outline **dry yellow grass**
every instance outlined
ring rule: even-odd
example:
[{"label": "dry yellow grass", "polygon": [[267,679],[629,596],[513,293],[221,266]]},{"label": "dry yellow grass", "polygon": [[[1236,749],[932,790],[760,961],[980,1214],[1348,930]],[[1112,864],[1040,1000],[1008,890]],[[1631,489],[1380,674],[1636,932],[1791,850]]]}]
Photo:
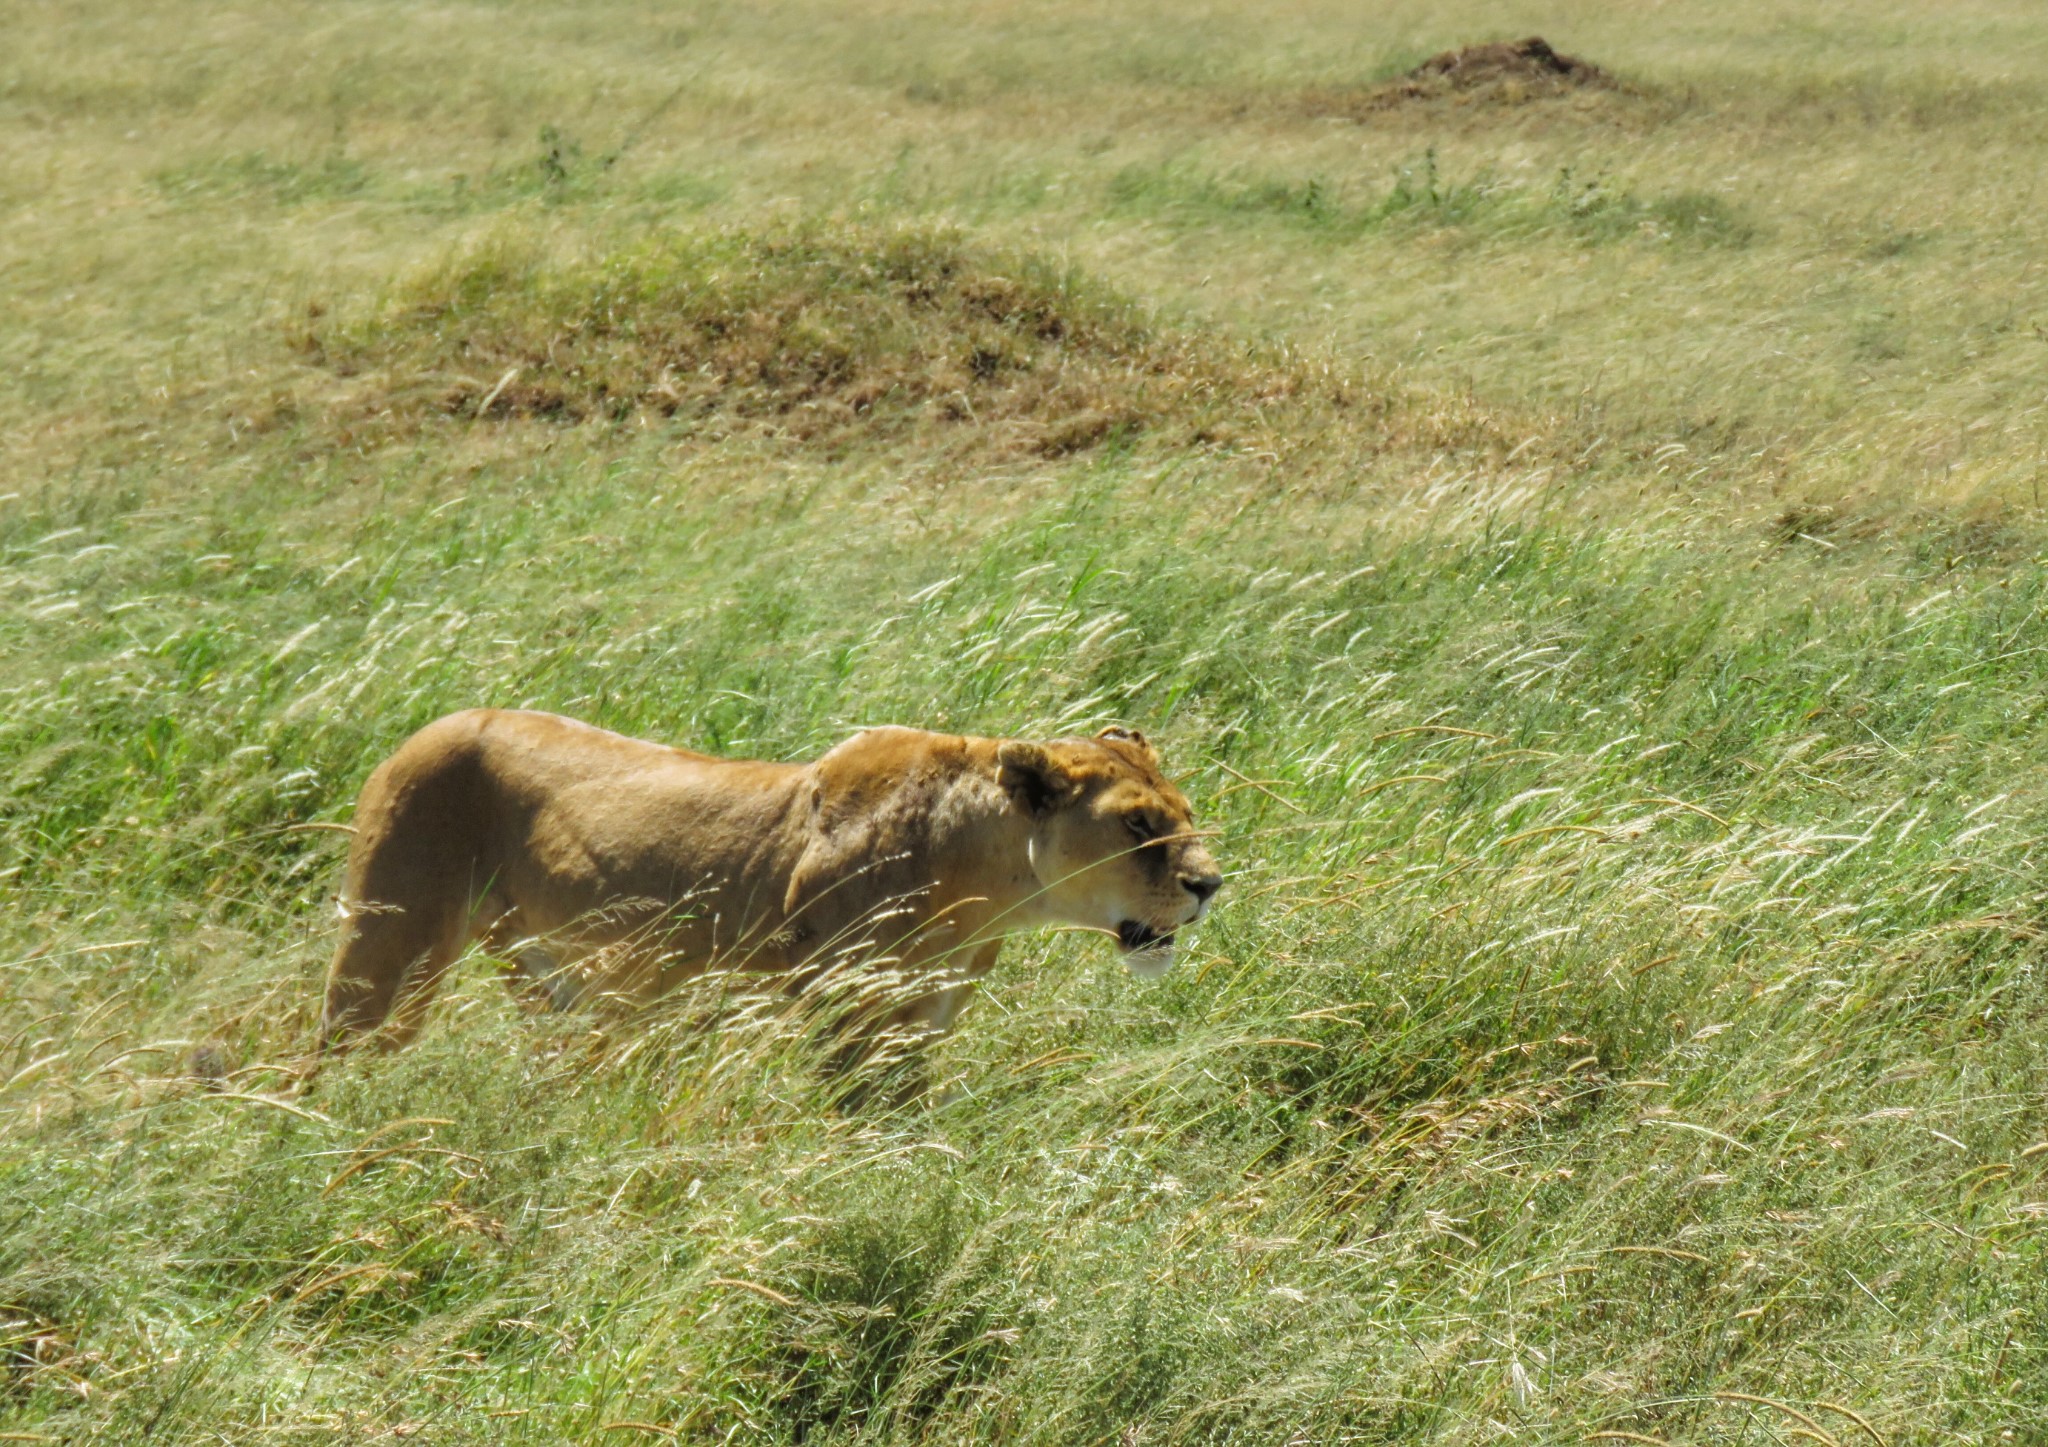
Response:
[{"label": "dry yellow grass", "polygon": [[[287,366],[277,341],[308,303],[360,296],[508,228],[526,241],[821,214],[937,217],[1084,264],[1178,317],[1396,372],[1422,386],[1573,423],[1577,434],[1653,457],[1671,498],[1750,514],[1796,502],[1879,511],[1991,501],[2032,506],[2046,435],[2038,406],[2044,249],[2041,17],[2009,7],[1660,6],[1653,16],[1598,7],[1344,7],[851,6],[784,5],[675,12],[604,4],[485,10],[374,5],[340,18],[317,6],[20,9],[5,70],[6,449],[18,472],[69,461],[50,436],[147,411],[152,398]],[[1635,86],[1631,97],[1395,107],[1358,122],[1304,114],[1296,97],[1372,82],[1447,44],[1538,30]],[[1349,224],[1423,164],[1470,209],[1430,207],[1395,224]],[[1710,205],[1719,238],[1675,233],[1659,219]]]}]

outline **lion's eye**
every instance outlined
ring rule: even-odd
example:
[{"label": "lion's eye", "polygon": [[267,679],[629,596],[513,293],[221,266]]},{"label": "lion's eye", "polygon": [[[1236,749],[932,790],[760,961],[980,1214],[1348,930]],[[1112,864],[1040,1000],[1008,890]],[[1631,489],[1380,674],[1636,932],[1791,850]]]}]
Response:
[{"label": "lion's eye", "polygon": [[1157,836],[1157,832],[1148,819],[1141,815],[1133,814],[1127,816],[1125,821],[1132,834],[1142,842],[1149,841]]}]

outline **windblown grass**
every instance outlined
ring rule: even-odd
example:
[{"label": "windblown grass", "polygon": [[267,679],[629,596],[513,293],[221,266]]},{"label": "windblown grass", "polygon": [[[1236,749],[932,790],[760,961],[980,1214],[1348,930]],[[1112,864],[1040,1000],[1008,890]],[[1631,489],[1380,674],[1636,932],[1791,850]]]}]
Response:
[{"label": "windblown grass", "polygon": [[[190,521],[106,514],[71,538],[16,504],[11,575],[82,603],[16,640],[6,869],[38,911],[9,925],[6,1292],[17,1334],[11,1421],[70,1440],[188,1439],[284,1419],[340,1437],[408,1430],[477,1443],[597,1439],[614,1422],[762,1440],[1483,1439],[1497,1421],[1556,1438],[1597,1430],[1714,1441],[1808,1417],[1904,1443],[2038,1414],[2031,1219],[2041,1182],[2037,893],[2036,582],[1950,553],[1521,529],[1389,544],[1337,529],[1312,542],[1241,507],[1229,464],[1078,462],[1002,520],[898,546],[904,494],[883,476],[795,486],[791,501],[739,518],[650,471],[537,463],[339,530],[274,520],[195,573]],[[693,1029],[696,1012],[603,1042],[574,1017],[529,1020],[473,961],[415,1053],[332,1071],[306,1096],[277,1093],[312,1010],[337,838],[298,827],[344,817],[354,782],[407,727],[483,695],[741,753],[803,755],[866,719],[1051,732],[1124,716],[1153,722],[1223,839],[1231,896],[1168,984],[1136,987],[1092,940],[1026,943],[934,1063],[949,1104],[836,1117],[808,1046],[772,1020]]]}]

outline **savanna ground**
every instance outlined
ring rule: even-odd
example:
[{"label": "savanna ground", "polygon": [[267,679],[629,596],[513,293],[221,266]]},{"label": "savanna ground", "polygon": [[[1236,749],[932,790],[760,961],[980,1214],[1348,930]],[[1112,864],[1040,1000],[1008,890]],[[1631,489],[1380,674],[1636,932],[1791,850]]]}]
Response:
[{"label": "savanna ground", "polygon": [[[2039,858],[2048,827],[2048,605],[2040,479],[2048,449],[2048,13],[2011,4],[890,4],[14,4],[0,87],[0,1441],[93,1442],[1983,1443],[2048,1440],[2048,1000]],[[870,721],[1025,735],[1129,721],[1154,734],[1213,826],[1231,881],[1165,984],[1137,984],[1093,936],[1020,940],[933,1066],[933,1104],[839,1112],[794,1026],[671,1012],[626,1035],[521,1011],[483,958],[462,965],[418,1049],[294,1084],[328,944],[341,822],[373,761],[428,718],[481,702],[554,708],[627,731],[736,753],[804,757]],[[1412,92],[1393,79],[1441,48],[1533,33],[1606,69],[1614,85]]]}]

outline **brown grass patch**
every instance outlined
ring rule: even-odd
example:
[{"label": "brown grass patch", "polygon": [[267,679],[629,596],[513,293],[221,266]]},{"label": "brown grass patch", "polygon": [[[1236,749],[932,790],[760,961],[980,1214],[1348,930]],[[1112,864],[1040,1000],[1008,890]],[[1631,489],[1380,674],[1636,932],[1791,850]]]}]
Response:
[{"label": "brown grass patch", "polygon": [[344,381],[338,408],[352,427],[374,418],[414,428],[441,419],[479,425],[526,417],[576,423],[659,419],[720,435],[751,428],[807,441],[940,431],[1006,451],[1059,456],[1139,433],[1215,445],[1262,442],[1281,416],[1297,431],[1313,414],[1369,420],[1387,404],[1357,380],[1160,328],[1130,304],[1040,259],[985,252],[946,230],[817,228],[768,235],[736,231],[688,236],[576,263],[487,249],[408,282],[376,313],[352,320],[312,317],[298,343],[315,365]]}]

